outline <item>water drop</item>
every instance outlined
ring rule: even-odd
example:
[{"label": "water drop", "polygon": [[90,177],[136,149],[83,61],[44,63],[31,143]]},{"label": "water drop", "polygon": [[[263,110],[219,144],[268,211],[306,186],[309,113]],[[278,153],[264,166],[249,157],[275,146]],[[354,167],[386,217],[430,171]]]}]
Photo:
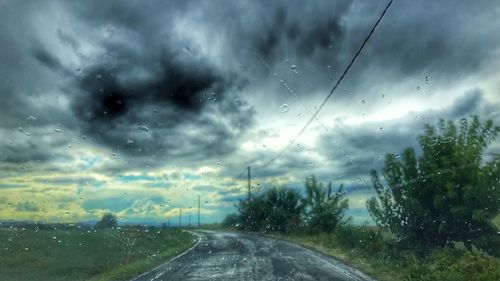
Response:
[{"label": "water drop", "polygon": [[450,136],[446,137],[440,142],[443,143],[449,143],[453,141],[454,137]]},{"label": "water drop", "polygon": [[283,113],[285,113],[289,111],[289,107],[288,104],[282,104],[280,107],[280,111]]},{"label": "water drop", "polygon": [[37,120],[37,118],[35,117],[30,115],[30,116],[27,117],[26,120],[32,120],[30,121]]},{"label": "water drop", "polygon": [[217,102],[216,94],[213,92],[212,91],[209,95],[208,100],[209,102],[214,103],[216,100]]},{"label": "water drop", "polygon": [[364,98],[361,102],[363,103],[361,104],[365,104],[366,102],[366,100]]},{"label": "water drop", "polygon": [[142,131],[146,132],[150,130],[147,126],[143,125],[138,126],[138,129]]},{"label": "water drop", "polygon": [[135,142],[131,139],[127,139],[127,143],[132,144]]},{"label": "water drop", "polygon": [[293,70],[294,70],[298,67],[294,64],[293,64],[289,67]]},{"label": "water drop", "polygon": [[239,98],[235,98],[233,101],[236,106],[240,106],[241,104],[241,102]]},{"label": "water drop", "polygon": [[62,130],[57,128],[55,130],[54,128],[54,132],[58,133],[62,133]]}]

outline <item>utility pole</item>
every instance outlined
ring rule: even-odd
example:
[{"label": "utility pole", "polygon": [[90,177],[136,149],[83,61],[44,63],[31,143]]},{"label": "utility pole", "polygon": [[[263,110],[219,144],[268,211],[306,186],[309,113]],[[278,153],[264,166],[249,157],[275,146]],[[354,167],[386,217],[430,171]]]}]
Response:
[{"label": "utility pole", "polygon": [[181,227],[182,223],[182,208],[179,208],[179,227]]},{"label": "utility pole", "polygon": [[248,200],[250,203],[251,197],[251,175],[250,166],[247,167],[248,171]]},{"label": "utility pole", "polygon": [[188,218],[189,222],[189,229],[191,226],[191,211],[192,207],[190,205],[189,208],[189,214]]},{"label": "utility pole", "polygon": [[198,195],[198,228],[201,224],[200,223],[200,195]]}]

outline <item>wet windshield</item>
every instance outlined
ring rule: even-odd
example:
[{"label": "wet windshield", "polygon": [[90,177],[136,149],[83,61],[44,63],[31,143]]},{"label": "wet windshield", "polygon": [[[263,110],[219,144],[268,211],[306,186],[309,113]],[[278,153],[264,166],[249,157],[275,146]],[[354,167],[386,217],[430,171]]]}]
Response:
[{"label": "wet windshield", "polygon": [[492,0],[466,1],[343,1],[224,1],[0,1],[0,280],[454,280],[500,280],[500,79],[498,75],[500,62],[500,2]]}]

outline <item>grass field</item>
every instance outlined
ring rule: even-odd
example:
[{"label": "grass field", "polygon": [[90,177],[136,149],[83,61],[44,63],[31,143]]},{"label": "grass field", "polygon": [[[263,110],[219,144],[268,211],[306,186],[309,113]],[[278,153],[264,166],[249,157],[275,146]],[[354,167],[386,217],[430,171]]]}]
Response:
[{"label": "grass field", "polygon": [[126,280],[158,265],[170,258],[183,252],[196,242],[196,238],[192,234],[180,230],[133,228],[101,230],[86,229],[54,230],[19,229],[0,229],[0,273],[1,279],[14,281],[49,280],[53,281],[66,280]]}]

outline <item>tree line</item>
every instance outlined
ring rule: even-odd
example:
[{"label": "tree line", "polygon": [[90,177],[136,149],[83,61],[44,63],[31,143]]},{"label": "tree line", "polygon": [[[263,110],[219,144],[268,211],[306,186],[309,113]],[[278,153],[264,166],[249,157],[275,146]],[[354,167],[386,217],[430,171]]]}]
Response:
[{"label": "tree line", "polygon": [[423,131],[417,138],[419,147],[405,149],[401,154],[387,153],[382,171],[372,170],[370,176],[375,195],[366,202],[366,207],[377,227],[365,228],[361,233],[352,225],[352,219],[345,214],[350,206],[342,185],[335,190],[331,182],[327,184],[321,183],[313,176],[306,178],[302,189],[286,187],[270,187],[253,196],[251,200],[241,200],[236,204],[237,212],[229,215],[223,221],[224,226],[249,231],[280,233],[300,232],[313,233],[334,233],[340,241],[346,244],[357,244],[361,242],[368,247],[382,247],[382,234],[389,234],[392,238],[391,247],[397,250],[408,249],[424,251],[462,241],[469,250],[473,245],[495,256],[499,256],[500,248],[499,230],[491,221],[500,212],[500,158],[498,154],[485,152],[498,135],[500,130],[490,119],[482,123],[476,115],[468,119],[461,119],[458,123],[450,121],[440,120],[435,126],[426,124]]}]

